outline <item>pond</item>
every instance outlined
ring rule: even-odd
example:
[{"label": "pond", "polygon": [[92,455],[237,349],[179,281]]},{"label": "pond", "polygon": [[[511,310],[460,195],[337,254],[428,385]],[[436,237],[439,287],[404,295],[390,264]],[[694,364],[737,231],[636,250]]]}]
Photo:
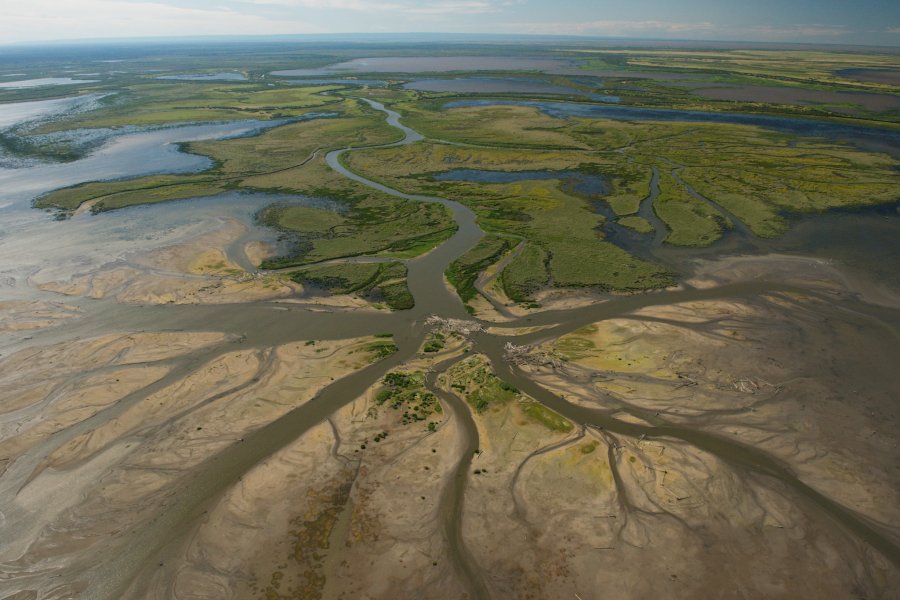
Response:
[{"label": "pond", "polygon": [[480,183],[509,183],[530,180],[560,180],[569,189],[580,195],[592,198],[600,197],[609,193],[609,187],[606,178],[601,175],[570,170],[560,171],[498,171],[471,169],[457,169],[432,175],[432,179],[439,181],[462,181]]},{"label": "pond", "polygon": [[614,96],[607,96],[583,91],[575,88],[553,84],[541,80],[520,78],[488,78],[421,79],[404,84],[404,89],[437,92],[474,93],[501,93],[546,94],[584,96],[596,101],[618,102],[619,98]]},{"label": "pond", "polygon": [[569,66],[569,61],[561,59],[491,56],[424,56],[422,57],[384,57],[360,58],[314,69],[302,69],[274,71],[271,75],[284,76],[313,76],[333,74],[342,71],[377,73],[409,73],[471,71],[507,71],[518,70],[541,71]]},{"label": "pond", "polygon": [[894,69],[858,68],[856,69],[844,69],[835,71],[834,74],[851,79],[855,79],[861,81],[891,85],[900,86],[900,69]]},{"label": "pond", "polygon": [[822,137],[846,141],[868,148],[900,155],[900,130],[850,125],[837,122],[767,115],[752,113],[736,113],[648,108],[584,103],[516,100],[470,99],[450,101],[444,104],[444,108],[502,105],[532,106],[555,118],[600,118],[620,120],[640,120],[724,123],[757,126],[803,136]]},{"label": "pond", "polygon": [[246,81],[247,77],[243,74],[238,72],[219,72],[217,73],[191,74],[165,75],[156,77],[156,79],[165,80],[196,81]]},{"label": "pond", "polygon": [[43,78],[14,81],[0,83],[0,88],[9,89],[19,89],[57,85],[67,85],[93,83],[99,80],[81,80],[68,77],[54,77],[52,78]]},{"label": "pond", "polygon": [[389,82],[383,80],[365,79],[350,79],[332,78],[310,79],[303,78],[290,81],[294,83],[312,85],[351,85],[374,86],[380,86],[385,85]]}]

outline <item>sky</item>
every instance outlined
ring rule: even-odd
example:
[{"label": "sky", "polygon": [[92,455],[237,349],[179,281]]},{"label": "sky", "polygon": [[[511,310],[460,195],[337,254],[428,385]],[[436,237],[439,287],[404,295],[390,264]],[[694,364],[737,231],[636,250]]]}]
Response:
[{"label": "sky", "polygon": [[454,33],[536,34],[671,39],[857,44],[900,46],[900,0],[422,0],[0,0],[0,43],[95,38],[259,34],[374,33],[435,32]]}]

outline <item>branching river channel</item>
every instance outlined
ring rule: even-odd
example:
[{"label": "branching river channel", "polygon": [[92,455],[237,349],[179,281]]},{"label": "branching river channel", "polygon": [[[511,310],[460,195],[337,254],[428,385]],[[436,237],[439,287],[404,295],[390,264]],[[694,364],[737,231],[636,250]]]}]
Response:
[{"label": "branching river channel", "polygon": [[[49,337],[91,336],[98,332],[159,327],[193,330],[200,322],[242,336],[243,347],[263,353],[276,344],[308,339],[337,340],[391,332],[399,351],[330,384],[313,398],[207,459],[182,479],[165,507],[95,555],[90,575],[92,598],[118,599],[187,538],[204,513],[248,471],[366,392],[390,371],[414,357],[432,328],[427,322],[429,316],[472,322],[471,352],[486,356],[497,376],[574,423],[578,429],[590,428],[613,441],[619,436],[652,440],[677,440],[720,459],[739,474],[773,480],[812,516],[837,523],[844,531],[900,567],[900,546],[875,523],[808,486],[786,463],[756,447],[716,434],[669,422],[665,415],[632,409],[633,419],[620,419],[612,411],[575,404],[544,387],[507,356],[507,343],[538,344],[603,320],[634,315],[640,309],[691,302],[738,299],[748,303],[765,302],[764,297],[801,293],[841,306],[842,319],[865,321],[878,317],[869,306],[855,299],[827,295],[774,280],[756,279],[752,281],[701,288],[686,286],[659,292],[617,296],[584,307],[538,313],[497,324],[479,321],[468,314],[459,298],[446,286],[443,276],[450,263],[472,248],[483,236],[474,212],[458,202],[438,197],[405,194],[350,171],[342,160],[351,148],[329,152],[326,163],[342,175],[378,191],[408,200],[441,204],[450,211],[459,228],[453,236],[431,252],[407,262],[409,288],[415,300],[414,309],[382,314],[313,310],[300,306],[274,307],[270,304],[131,306],[108,300],[96,301],[105,309],[89,312],[82,318],[59,327]],[[453,475],[447,479],[439,501],[441,529],[454,569],[471,597],[481,599],[491,597],[483,570],[468,549],[461,521],[474,452],[480,445],[478,430],[468,406],[458,397],[439,388],[438,378],[463,357],[456,357],[437,364],[428,373],[425,385],[441,399],[465,437]],[[41,443],[27,458],[11,465],[3,480],[6,487],[24,486],[34,465],[80,433],[126,409],[150,391],[146,387]],[[226,350],[220,347],[198,350],[154,385],[158,390]],[[404,140],[378,148],[414,143],[425,138],[400,122],[400,115],[373,101],[366,100],[373,108],[386,113],[388,123],[404,132]],[[529,334],[513,335],[513,330],[528,327]]]}]

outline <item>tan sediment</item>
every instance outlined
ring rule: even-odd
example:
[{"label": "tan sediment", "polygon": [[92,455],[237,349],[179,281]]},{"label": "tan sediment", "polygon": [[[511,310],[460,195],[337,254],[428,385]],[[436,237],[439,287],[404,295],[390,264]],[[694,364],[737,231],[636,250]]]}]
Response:
[{"label": "tan sediment", "polygon": [[29,301],[21,300],[0,301],[0,333],[21,331],[47,328],[78,316],[81,312],[77,307],[59,302],[51,302],[36,300]]},{"label": "tan sediment", "polygon": [[[177,557],[152,578],[150,597],[168,598],[172,576],[178,596],[214,595],[219,598],[276,597],[293,598],[350,596],[440,598],[459,589],[441,539],[437,509],[439,496],[455,464],[461,435],[446,411],[433,416],[440,424],[432,434],[422,422],[403,425],[400,412],[374,401],[380,383],[330,418],[250,471],[218,502]],[[395,370],[405,372],[423,371],[436,361],[458,353],[463,345],[456,343],[441,353],[416,359]],[[376,442],[375,437],[387,431],[386,438]]]},{"label": "tan sediment", "polygon": [[515,327],[511,328],[495,327],[489,327],[485,330],[491,334],[495,335],[510,336],[518,336],[525,335],[548,329],[553,326],[532,326],[530,327]]},{"label": "tan sediment", "polygon": [[391,310],[386,307],[379,307],[368,301],[355,295],[335,295],[333,296],[319,296],[303,298],[290,298],[277,301],[279,304],[290,305],[294,305],[315,311],[318,307],[324,310],[336,308],[359,311],[374,311],[383,312]]},{"label": "tan sediment", "polygon": [[72,214],[73,217],[77,217],[89,213],[94,206],[100,201],[98,199],[82,202]]},{"label": "tan sediment", "polygon": [[132,253],[119,262],[61,281],[42,281],[37,277],[34,284],[40,289],[65,295],[98,298],[113,296],[120,302],[131,304],[209,304],[251,302],[287,298],[301,291],[302,287],[285,276],[272,273],[262,274],[248,273],[227,258],[225,247],[239,238],[246,232],[246,227],[234,219],[223,219],[220,227],[186,242],[167,246],[147,252]]},{"label": "tan sediment", "polygon": [[135,333],[106,336],[22,350],[0,359],[0,396],[5,399],[0,408],[0,418],[10,415],[0,430],[0,456],[7,459],[2,468],[19,455],[48,436],[83,420],[135,390],[162,377],[169,370],[168,366],[155,363],[222,342],[226,336],[216,333]]},{"label": "tan sediment", "polygon": [[[640,414],[659,417],[674,423],[694,423],[701,418],[703,428],[760,448],[790,464],[807,484],[878,521],[885,528],[900,532],[894,525],[900,518],[896,492],[889,483],[890,441],[877,415],[888,405],[883,386],[848,375],[855,366],[839,364],[847,359],[844,349],[852,338],[852,328],[821,329],[816,322],[796,318],[797,309],[827,311],[826,303],[798,295],[789,300],[771,297],[766,303],[698,302],[643,309],[633,319],[602,321],[542,348],[568,357],[558,369],[534,368],[529,371],[544,386],[579,404],[640,411],[631,417],[640,421]],[[868,413],[855,410],[846,400],[856,397],[872,407]],[[870,343],[889,343],[890,333],[885,339],[870,338]],[[838,285],[826,279],[818,284],[823,287]],[[757,335],[763,325],[767,334],[763,340]],[[643,321],[642,316],[671,322]],[[810,345],[818,356],[810,362]]]},{"label": "tan sediment", "polygon": [[251,264],[258,267],[262,262],[262,261],[275,255],[276,251],[273,245],[265,242],[257,241],[250,241],[244,247],[244,252]]},{"label": "tan sediment", "polygon": [[[68,564],[89,563],[99,540],[113,541],[164,508],[180,479],[190,475],[191,469],[226,445],[238,443],[244,433],[277,418],[308,399],[335,378],[368,364],[373,358],[367,349],[371,338],[335,342],[293,343],[265,351],[247,350],[228,351],[193,369],[188,375],[140,399],[51,452],[29,479],[27,499],[46,495],[54,500],[44,519],[34,520],[40,529],[15,528],[16,538],[9,540],[4,558],[20,569],[64,559]],[[104,387],[108,382],[99,378],[95,385],[49,404],[44,420],[62,423],[86,396],[114,403],[137,384],[116,388]],[[114,356],[128,360],[128,344],[118,339],[90,345],[98,355],[112,350],[107,346],[120,346],[122,351]],[[81,494],[60,494],[68,478],[76,478],[84,488]],[[145,359],[171,352],[165,345],[154,352],[144,352]],[[71,407],[59,414],[52,413],[55,407]],[[143,365],[134,365],[135,373],[148,369]],[[151,340],[143,339],[141,346],[148,349]],[[119,371],[109,371],[104,376],[120,376]],[[19,548],[21,555],[7,555]],[[189,334],[180,339],[189,344]]]}]

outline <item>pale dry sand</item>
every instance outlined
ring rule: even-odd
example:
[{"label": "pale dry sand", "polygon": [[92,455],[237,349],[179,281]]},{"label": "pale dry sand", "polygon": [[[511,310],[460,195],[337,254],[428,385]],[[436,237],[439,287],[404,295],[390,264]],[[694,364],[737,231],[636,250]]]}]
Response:
[{"label": "pale dry sand", "polygon": [[38,300],[9,300],[0,302],[0,333],[5,333],[41,329],[53,326],[78,316],[81,312],[77,307],[60,302],[54,302]]},{"label": "pale dry sand", "polygon": [[4,360],[4,396],[31,381],[32,392],[12,413],[7,413],[11,426],[0,440],[6,471],[0,481],[3,500],[0,523],[5,541],[1,552],[7,574],[22,579],[23,589],[50,591],[54,577],[65,574],[73,589],[90,585],[77,573],[96,566],[132,528],[153,523],[194,468],[246,434],[308,400],[329,382],[370,363],[369,338],[336,342],[294,343],[265,350],[241,349],[220,334],[172,334],[121,335],[22,351]]},{"label": "pale dry sand", "polygon": [[[176,556],[150,578],[148,597],[208,597],[225,598],[280,597],[286,598],[339,597],[443,598],[460,593],[442,538],[438,501],[460,453],[461,433],[446,409],[433,417],[441,424],[433,434],[422,423],[402,424],[399,412],[373,401],[380,384],[253,469],[216,504]],[[432,363],[460,353],[459,341],[440,354],[419,358],[394,370],[406,372],[427,370]],[[389,432],[384,440],[374,441],[381,432]]]},{"label": "pale dry sand", "polygon": [[[465,598],[472,592],[447,533],[457,531],[476,568],[474,577],[496,598],[888,597],[900,584],[896,568],[777,478],[762,476],[676,438],[630,436],[576,423],[553,429],[534,417],[527,396],[477,412],[464,403],[475,388],[454,369],[490,370],[483,356],[467,352],[469,342],[446,331],[446,349],[419,355],[393,370],[429,372],[449,357],[463,361],[436,379],[445,393],[458,396],[452,405],[443,401],[434,433],[421,422],[402,424],[402,412],[374,402],[379,383],[237,478],[164,552],[164,560],[137,566],[126,598]],[[28,597],[88,597],[98,584],[89,573],[128,548],[130,530],[154,531],[191,478],[203,476],[203,466],[251,432],[309,401],[325,385],[370,363],[369,338],[246,348],[220,333],[117,334],[24,350],[0,359],[0,536],[4,578]],[[701,265],[690,285],[701,287],[776,275],[804,290],[651,307],[596,323],[536,347],[520,368],[546,390],[630,424],[692,428],[758,449],[786,465],[801,481],[855,512],[893,539],[900,539],[900,497],[895,465],[897,408],[881,375],[890,372],[894,339],[889,329],[868,329],[865,337],[834,299],[850,298],[851,282],[830,264],[778,257],[733,259]],[[206,246],[153,254],[127,267],[144,274],[163,265],[193,277],[220,276],[222,256]],[[550,294],[549,306],[581,306],[599,296]],[[457,486],[464,486],[461,520],[446,512]],[[372,310],[344,297],[325,309]],[[537,329],[495,327],[487,333],[532,335]],[[472,439],[466,419],[473,419],[479,454],[465,450]],[[461,480],[454,473],[462,458],[473,460]]]},{"label": "pale dry sand", "polygon": [[[223,219],[219,228],[182,243],[167,246],[147,252],[134,252],[121,259],[90,272],[76,275],[69,279],[44,281],[40,273],[32,277],[32,282],[40,289],[70,296],[80,296],[97,299],[114,296],[118,302],[133,304],[197,304],[253,302],[291,297],[302,291],[302,287],[283,275],[248,273],[228,258],[225,248],[246,233],[246,227],[234,219]],[[265,250],[262,244],[255,244],[253,261]]]},{"label": "pale dry sand", "polygon": [[262,262],[262,261],[275,255],[276,251],[273,245],[265,242],[257,241],[250,241],[244,247],[244,252],[251,264],[258,267]]}]

